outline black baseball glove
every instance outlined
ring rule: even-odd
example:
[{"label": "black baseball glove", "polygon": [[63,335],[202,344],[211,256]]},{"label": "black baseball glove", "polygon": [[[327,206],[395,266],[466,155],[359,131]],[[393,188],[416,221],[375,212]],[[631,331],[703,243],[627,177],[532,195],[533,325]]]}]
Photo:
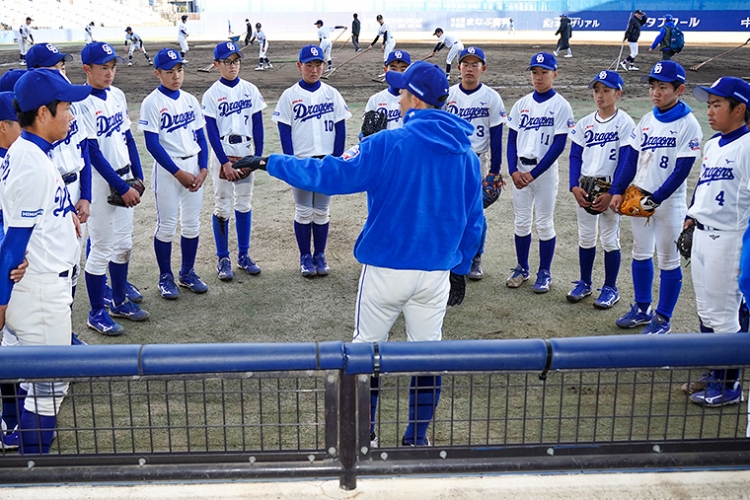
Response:
[{"label": "black baseball glove", "polygon": [[268,157],[264,157],[256,156],[248,155],[250,156],[245,156],[234,162],[232,165],[233,168],[241,171],[248,174],[256,170],[265,170],[268,161]]},{"label": "black baseball glove", "polygon": [[363,117],[363,122],[361,130],[362,136],[364,138],[387,128],[387,117],[385,113],[375,110],[370,110],[365,113]]},{"label": "black baseball glove", "polygon": [[[579,187],[586,192],[586,198],[588,202],[593,204],[597,197],[608,192],[611,187],[611,183],[601,178],[589,176],[581,176],[579,180]],[[595,210],[590,206],[583,209],[593,215],[597,215],[603,212]]]},{"label": "black baseball glove", "polygon": [[465,295],[466,283],[465,276],[450,272],[450,291],[447,306],[456,306],[461,304]]},{"label": "black baseball glove", "polygon": [[[108,196],[107,201],[110,205],[124,207],[126,207],[126,205],[120,194],[110,185],[111,194]],[[142,196],[145,190],[145,186],[141,180],[136,178],[126,180],[127,186],[134,188],[138,192],[139,196]]]},{"label": "black baseball glove", "polygon": [[499,197],[505,182],[500,174],[488,174],[484,179],[482,183],[483,204],[485,209],[494,203]]},{"label": "black baseball glove", "polygon": [[679,252],[685,259],[690,260],[691,256],[691,252],[694,232],[697,225],[693,224],[681,232],[676,243]]}]

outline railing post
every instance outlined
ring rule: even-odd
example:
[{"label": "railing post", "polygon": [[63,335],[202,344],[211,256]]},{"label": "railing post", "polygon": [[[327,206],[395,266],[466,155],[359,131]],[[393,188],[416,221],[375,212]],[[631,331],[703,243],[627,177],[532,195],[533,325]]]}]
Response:
[{"label": "railing post", "polygon": [[339,447],[338,454],[342,469],[340,476],[340,488],[347,490],[354,490],[356,486],[357,433],[356,410],[356,376],[346,375],[342,373],[340,383],[340,394],[339,403],[340,407],[339,420]]}]

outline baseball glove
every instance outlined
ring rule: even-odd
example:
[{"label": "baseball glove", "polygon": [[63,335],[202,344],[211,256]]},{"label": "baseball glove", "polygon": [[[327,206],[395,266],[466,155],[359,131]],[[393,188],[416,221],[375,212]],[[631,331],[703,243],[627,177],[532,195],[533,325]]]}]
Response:
[{"label": "baseball glove", "polygon": [[[246,178],[254,171],[248,168],[238,167],[233,166],[242,157],[229,156],[228,158],[232,163],[233,168],[240,174],[240,181]],[[219,165],[219,178],[225,180],[226,180],[226,176],[225,176],[223,167]]]},{"label": "baseball glove", "polygon": [[[122,197],[114,188],[110,186],[111,194],[108,196],[107,201],[110,205],[122,207],[127,207]],[[145,190],[145,186],[141,180],[137,178],[125,180],[129,187],[134,188],[138,192],[139,196],[142,196]]]},{"label": "baseball glove", "polygon": [[679,252],[686,260],[690,260],[691,256],[691,253],[693,237],[696,226],[697,225],[693,224],[686,229],[681,232],[676,243]]},{"label": "baseball glove", "polygon": [[485,209],[492,205],[499,197],[505,182],[500,174],[489,174],[483,179],[482,186],[483,204]]},{"label": "baseball glove", "polygon": [[362,136],[364,138],[387,128],[387,117],[385,113],[375,110],[371,110],[364,113],[363,122],[361,130]]},{"label": "baseball glove", "polygon": [[660,205],[653,200],[650,193],[634,185],[630,185],[623,195],[623,199],[620,208],[620,214],[635,217],[650,217],[654,214],[654,210]]},{"label": "baseball glove", "polygon": [[[611,186],[611,183],[600,177],[586,176],[581,176],[579,180],[579,187],[586,192],[586,199],[589,203],[593,203],[599,196],[608,192]],[[585,211],[593,215],[597,215],[603,212],[594,209],[594,208],[590,206],[584,208]]]}]

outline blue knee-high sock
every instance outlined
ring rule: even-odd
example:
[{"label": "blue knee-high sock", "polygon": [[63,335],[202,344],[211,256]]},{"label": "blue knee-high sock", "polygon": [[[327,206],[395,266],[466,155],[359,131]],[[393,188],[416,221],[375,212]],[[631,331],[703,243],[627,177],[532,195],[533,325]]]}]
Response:
[{"label": "blue knee-high sock", "polygon": [[181,274],[187,274],[194,266],[195,260],[197,253],[199,239],[198,237],[192,238],[181,237],[181,247],[182,261]]},{"label": "blue knee-high sock", "polygon": [[596,255],[596,247],[590,248],[584,248],[579,246],[579,255],[580,279],[589,286],[592,284],[592,277],[593,267]]},{"label": "blue knee-high sock", "polygon": [[681,291],[683,274],[681,268],[677,267],[676,269],[666,271],[661,269],[660,274],[659,301],[656,311],[663,316],[669,319],[672,315]]},{"label": "blue knee-high sock", "polygon": [[372,434],[375,429],[376,416],[377,412],[377,405],[379,397],[380,379],[379,377],[372,376],[370,380],[370,417],[370,430]]},{"label": "blue knee-high sock", "polygon": [[20,442],[19,453],[24,454],[44,454],[49,453],[56,425],[56,416],[44,416],[24,409],[21,415],[19,427],[20,431]]},{"label": "blue knee-high sock", "polygon": [[229,257],[228,242],[228,232],[229,220],[221,218],[213,214],[212,219],[212,224],[217,256],[220,259]]},{"label": "blue knee-high sock", "polygon": [[517,262],[523,269],[528,270],[529,268],[529,255],[531,243],[531,234],[523,236],[514,235],[516,255],[517,255]]},{"label": "blue knee-high sock", "polygon": [[244,213],[235,210],[235,218],[237,235],[238,245],[238,254],[241,255],[248,254],[250,247],[250,242],[252,218],[252,210]]},{"label": "blue knee-high sock", "polygon": [[613,250],[615,251],[605,252],[604,256],[605,276],[604,285],[609,287],[616,288],[617,279],[621,262],[621,250]]},{"label": "blue knee-high sock", "polygon": [[699,331],[702,333],[714,333],[714,329],[710,327],[704,325],[703,321],[699,317]]},{"label": "blue knee-high sock", "polygon": [[404,439],[407,444],[423,445],[426,444],[426,435],[429,425],[433,418],[435,410],[439,401],[442,382],[442,376],[422,376],[420,377],[412,377],[410,385],[409,402],[409,421],[404,435]]},{"label": "blue knee-high sock", "polygon": [[653,259],[649,258],[650,259],[640,260],[633,259],[632,264],[632,272],[635,296],[635,300],[641,310],[645,311],[649,308],[652,301],[652,290],[654,275]]},{"label": "blue knee-high sock", "polygon": [[91,241],[90,237],[87,237],[85,252],[86,258],[89,256],[91,248]]},{"label": "blue knee-high sock", "polygon": [[8,430],[13,430],[18,423],[18,416],[23,405],[23,401],[19,403],[18,396],[19,385],[14,383],[4,383],[0,385],[0,392],[2,395],[2,418],[6,425]]},{"label": "blue knee-high sock", "polygon": [[109,263],[109,268],[111,279],[111,285],[114,304],[118,306],[124,303],[126,297],[125,293],[127,281],[128,269],[128,263],[123,264],[119,264],[112,262]]},{"label": "blue knee-high sock", "polygon": [[312,223],[306,224],[302,224],[295,221],[294,224],[294,229],[295,235],[300,253],[300,255],[311,254],[311,243]]},{"label": "blue knee-high sock", "polygon": [[85,272],[85,278],[91,309],[94,312],[98,311],[104,308],[104,289],[106,282],[106,275],[95,275]]},{"label": "blue knee-high sock", "polygon": [[481,256],[484,252],[486,237],[488,226],[485,218],[483,225],[479,249],[477,253],[477,256]]},{"label": "blue knee-high sock", "polygon": [[750,331],[750,310],[743,298],[741,302],[739,310],[739,314],[740,332],[744,332],[746,333]]},{"label": "blue knee-high sock", "polygon": [[556,243],[556,239],[554,236],[552,239],[544,241],[540,240],[539,244],[540,256],[540,262],[539,271],[544,270],[551,271],[551,263],[554,255]]},{"label": "blue knee-high sock", "polygon": [[329,223],[323,224],[318,224],[312,223],[312,231],[315,253],[318,254],[324,253],[327,245],[327,241],[329,229]]},{"label": "blue knee-high sock", "polygon": [[172,242],[163,242],[154,237],[154,248],[157,262],[159,269],[160,275],[168,274],[173,275],[171,264]]}]

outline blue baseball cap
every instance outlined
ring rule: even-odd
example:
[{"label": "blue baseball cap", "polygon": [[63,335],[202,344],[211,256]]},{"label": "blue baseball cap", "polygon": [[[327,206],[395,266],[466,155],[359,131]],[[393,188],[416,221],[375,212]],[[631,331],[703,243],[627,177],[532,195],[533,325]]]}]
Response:
[{"label": "blue baseball cap", "polygon": [[28,69],[39,68],[46,68],[54,66],[61,61],[69,62],[73,60],[72,55],[60,52],[58,48],[52,44],[48,43],[44,44],[36,44],[31,46],[28,50],[25,58]]},{"label": "blue baseball cap", "polygon": [[673,16],[670,14],[666,14],[665,17],[665,21],[671,21],[673,20]]},{"label": "blue baseball cap", "polygon": [[116,54],[114,47],[107,43],[103,42],[93,42],[84,47],[81,53],[81,59],[82,63],[88,65],[93,64],[102,65],[114,60],[118,62],[124,62],[124,59]]},{"label": "blue baseball cap", "polygon": [[170,70],[178,64],[186,64],[178,51],[168,48],[163,48],[154,57],[154,68],[157,69]]},{"label": "blue baseball cap", "polygon": [[306,45],[300,50],[299,57],[299,63],[305,63],[316,60],[324,61],[323,50],[319,46],[313,45]]},{"label": "blue baseball cap", "polygon": [[596,82],[600,82],[608,87],[618,90],[622,90],[624,84],[623,80],[619,74],[615,71],[603,70],[597,74],[595,78],[589,83],[588,88],[591,89],[593,88]]},{"label": "blue baseball cap", "polygon": [[411,64],[411,60],[410,55],[408,52],[401,50],[396,50],[390,52],[386,61],[385,62],[385,67],[392,62],[397,61],[402,61],[409,65]]},{"label": "blue baseball cap", "polygon": [[215,61],[226,59],[233,54],[238,54],[240,58],[244,57],[243,53],[240,50],[233,42],[229,41],[230,42],[222,42],[218,44],[215,48],[213,52]]},{"label": "blue baseball cap", "polygon": [[21,76],[26,73],[27,70],[23,69],[11,69],[0,77],[0,92],[10,91],[12,92],[15,84]]},{"label": "blue baseball cap", "polygon": [[91,93],[92,87],[88,86],[71,84],[58,70],[42,68],[26,72],[16,83],[14,87],[15,97],[22,112],[31,111],[55,100],[65,102],[76,102],[84,100]]},{"label": "blue baseball cap", "polygon": [[679,64],[671,60],[663,60],[654,65],[649,75],[641,76],[641,82],[647,83],[652,78],[664,82],[676,82],[685,83],[686,81],[686,74],[684,68]]},{"label": "blue baseball cap", "polygon": [[525,70],[529,71],[534,67],[540,67],[549,70],[555,71],[558,69],[557,65],[557,61],[554,55],[549,53],[544,52],[540,52],[532,56],[529,67]]},{"label": "blue baseball cap", "polygon": [[439,66],[422,61],[416,61],[404,73],[400,73],[392,71],[386,72],[386,79],[388,83],[396,89],[407,89],[413,94],[421,100],[435,107],[442,107],[446,100],[449,92],[449,84],[444,71]]},{"label": "blue baseball cap", "polygon": [[461,51],[459,55],[459,64],[466,57],[470,56],[474,56],[480,59],[482,63],[486,64],[486,59],[483,50],[479,48],[474,46],[470,46]]},{"label": "blue baseball cap", "polygon": [[726,98],[729,97],[733,98],[749,107],[750,105],[750,85],[741,78],[733,77],[721,77],[713,83],[710,87],[699,86],[693,89],[693,96],[701,102],[707,102],[710,94]]},{"label": "blue baseball cap", "polygon": [[14,93],[10,91],[0,92],[0,121],[10,120],[14,121],[18,121],[16,113],[14,108],[13,101],[15,97]]}]

